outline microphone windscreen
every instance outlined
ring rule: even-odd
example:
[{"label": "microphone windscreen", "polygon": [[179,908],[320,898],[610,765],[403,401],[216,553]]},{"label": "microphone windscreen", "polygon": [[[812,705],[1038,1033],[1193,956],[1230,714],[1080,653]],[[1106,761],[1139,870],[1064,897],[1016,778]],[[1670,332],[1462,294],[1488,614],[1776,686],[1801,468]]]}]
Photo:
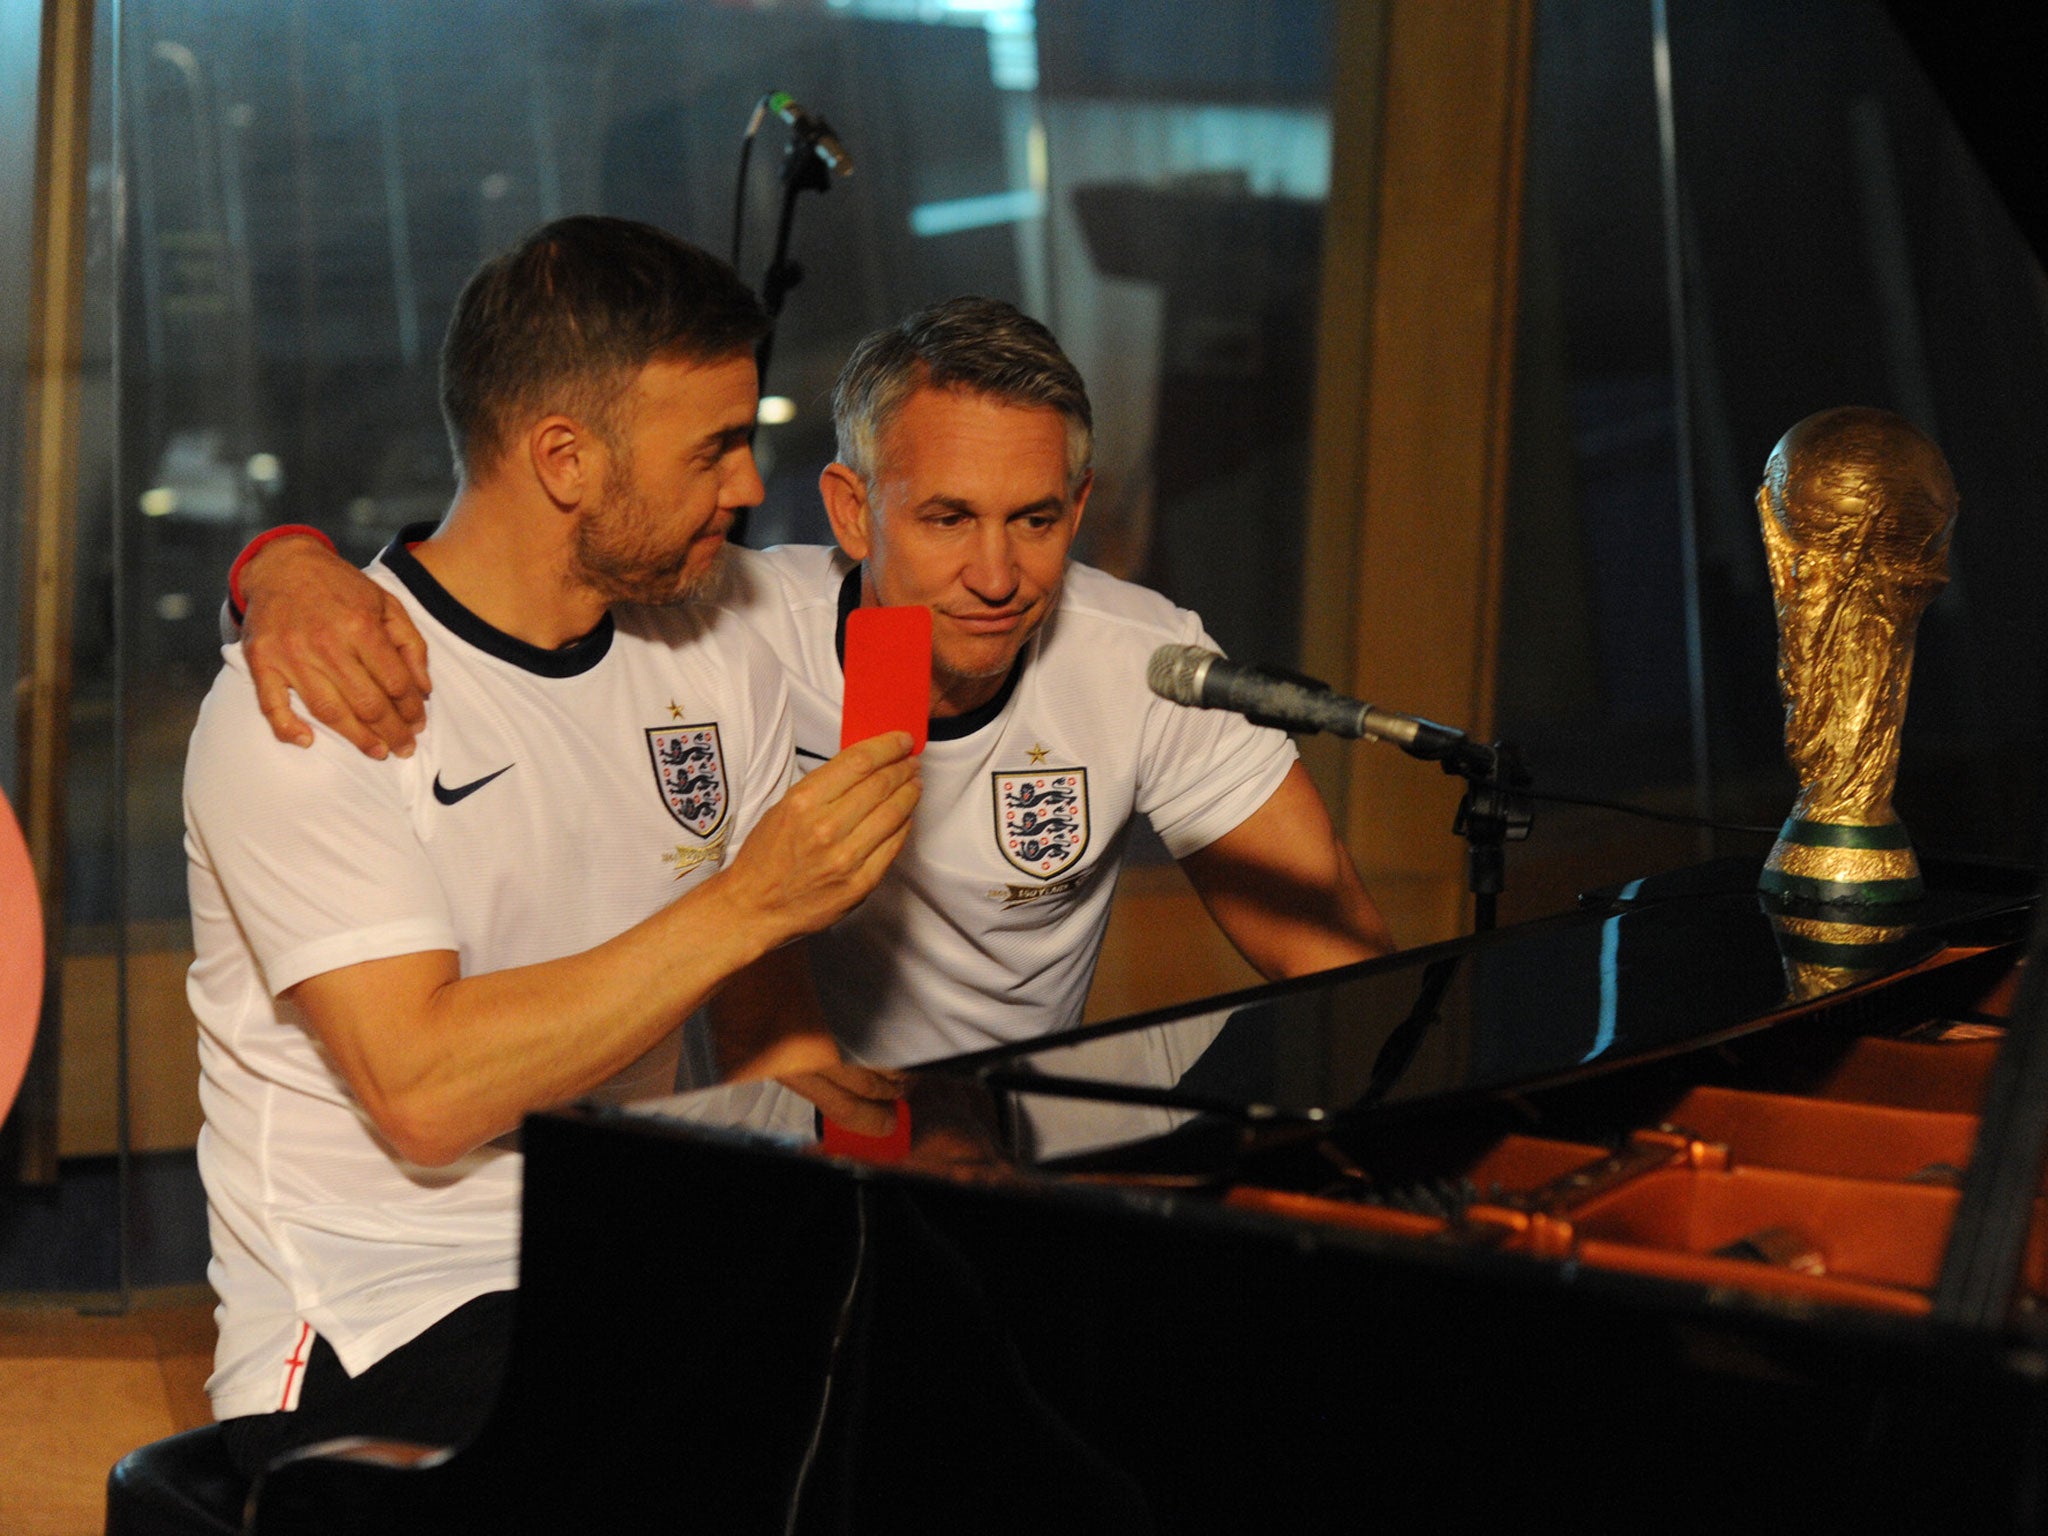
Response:
[{"label": "microphone windscreen", "polygon": [[1217,653],[1193,645],[1164,645],[1154,651],[1147,667],[1147,684],[1156,695],[1179,704],[1201,706],[1201,683],[1210,663],[1217,659]]}]

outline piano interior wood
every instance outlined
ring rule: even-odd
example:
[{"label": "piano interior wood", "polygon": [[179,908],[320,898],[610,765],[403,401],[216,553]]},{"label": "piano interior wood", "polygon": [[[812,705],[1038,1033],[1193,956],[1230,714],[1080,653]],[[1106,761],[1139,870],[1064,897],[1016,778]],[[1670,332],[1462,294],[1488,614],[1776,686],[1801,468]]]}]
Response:
[{"label": "piano interior wood", "polygon": [[[1810,1052],[1795,1056],[1797,1091],[1707,1082],[1686,1087],[1648,1124],[1617,1127],[1599,1143],[1583,1137],[1589,1111],[1579,1102],[1552,1117],[1539,1094],[1520,1107],[1545,1132],[1553,1119],[1579,1136],[1509,1130],[1476,1146],[1450,1137],[1439,1162],[1407,1163],[1396,1182],[1376,1181],[1358,1165],[1312,1192],[1244,1182],[1224,1194],[1227,1207],[1385,1235],[1486,1246],[1539,1258],[1720,1288],[1924,1316],[1954,1219],[1959,1184],[1976,1140],[1980,1104],[2014,990],[2008,973],[1958,1022],[1941,1017],[1915,1026],[1903,1037],[1867,1035],[1840,1040],[1817,1066]],[[2048,1227],[2038,1215],[2029,1245],[2026,1284],[2037,1295],[2048,1292]],[[1771,1074],[1737,1053],[1724,1063],[1736,1082]],[[1617,1096],[1636,1110],[1661,1102],[1653,1090]],[[1326,1148],[1323,1160],[1339,1168],[1351,1160]]]},{"label": "piano interior wood", "polygon": [[1862,1179],[1953,1183],[1968,1161],[1977,1130],[1977,1115],[1941,1109],[1898,1106],[1894,1103],[1811,1098],[1704,1086],[1691,1091],[1672,1111],[1669,1122],[1702,1139],[1728,1145],[1737,1166],[1763,1166],[1810,1174]]},{"label": "piano interior wood", "polygon": [[1997,1051],[1997,1039],[1925,1040],[1867,1038],[1857,1041],[1834,1072],[1816,1088],[1816,1097],[1932,1111],[1975,1112]]}]

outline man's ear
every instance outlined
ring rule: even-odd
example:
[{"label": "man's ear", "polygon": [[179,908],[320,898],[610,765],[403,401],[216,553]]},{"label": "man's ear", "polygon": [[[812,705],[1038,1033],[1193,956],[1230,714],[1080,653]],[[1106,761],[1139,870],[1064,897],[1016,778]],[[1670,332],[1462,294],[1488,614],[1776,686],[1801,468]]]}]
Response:
[{"label": "man's ear", "polygon": [[524,438],[529,463],[536,481],[561,511],[574,511],[599,491],[605,466],[603,448],[595,435],[571,417],[555,414],[541,418],[529,427]]},{"label": "man's ear", "polygon": [[867,486],[863,478],[848,466],[836,461],[827,465],[820,477],[819,490],[836,540],[847,556],[857,562],[867,560],[871,548],[870,511]]},{"label": "man's ear", "polygon": [[1077,533],[1092,489],[1094,475],[1091,469],[1084,473],[1079,486],[1073,497],[1073,531]]}]

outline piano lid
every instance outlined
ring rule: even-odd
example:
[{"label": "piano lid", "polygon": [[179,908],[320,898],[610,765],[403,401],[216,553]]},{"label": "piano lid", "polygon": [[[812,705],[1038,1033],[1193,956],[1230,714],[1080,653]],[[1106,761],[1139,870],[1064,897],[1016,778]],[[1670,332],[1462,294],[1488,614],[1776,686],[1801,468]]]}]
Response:
[{"label": "piano lid", "polygon": [[1199,1112],[1253,1124],[1314,1124],[1553,1084],[1765,1028],[1962,947],[2020,939],[2034,874],[1980,869],[1931,871],[1929,895],[1864,951],[1859,969],[1820,967],[1821,988],[1799,966],[1800,942],[1757,896],[1754,863],[1732,860],[1620,887],[1574,914],[937,1064],[936,1071],[971,1074],[1020,1102],[1031,1154],[1049,1159],[1162,1132]]}]

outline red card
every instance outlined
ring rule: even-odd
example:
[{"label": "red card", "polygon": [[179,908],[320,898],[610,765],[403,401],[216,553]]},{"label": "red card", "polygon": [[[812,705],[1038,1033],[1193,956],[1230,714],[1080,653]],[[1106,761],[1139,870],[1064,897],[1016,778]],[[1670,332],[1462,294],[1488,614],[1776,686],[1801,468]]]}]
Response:
[{"label": "red card", "polygon": [[887,1163],[899,1162],[908,1154],[912,1141],[910,1111],[907,1100],[899,1098],[895,1104],[895,1122],[891,1130],[879,1136],[867,1136],[852,1131],[832,1120],[821,1116],[822,1128],[819,1144],[820,1150],[829,1155],[848,1157],[868,1162]]},{"label": "red card", "polygon": [[913,738],[913,751],[922,751],[926,743],[930,697],[932,626],[930,610],[920,606],[858,608],[847,616],[843,668],[845,677],[841,748],[889,731],[904,730]]}]

